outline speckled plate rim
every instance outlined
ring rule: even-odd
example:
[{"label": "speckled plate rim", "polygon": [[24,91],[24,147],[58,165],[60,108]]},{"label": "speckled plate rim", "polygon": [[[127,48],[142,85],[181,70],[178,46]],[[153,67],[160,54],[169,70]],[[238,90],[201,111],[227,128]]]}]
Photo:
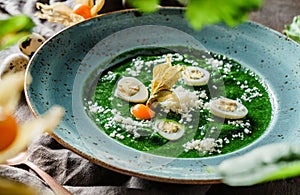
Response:
[{"label": "speckled plate rim", "polygon": [[[124,169],[120,167],[111,166],[109,163],[107,163],[95,158],[91,155],[85,153],[78,149],[74,146],[68,143],[62,138],[54,132],[52,135],[58,142],[67,148],[77,153],[95,163],[106,168],[125,174],[139,177],[156,181],[175,183],[190,184],[207,184],[220,183],[221,181],[221,177],[215,177],[215,179],[206,179],[198,178],[190,179],[192,178],[184,179],[171,178],[167,176],[163,177],[154,175],[141,173],[130,170]],[[30,109],[33,114],[37,117],[38,117],[38,113],[34,107],[34,103],[30,101],[30,95],[28,91],[30,87],[25,85],[25,96]],[[273,30],[258,24],[252,22],[248,22],[253,24],[257,27],[262,29],[275,35],[282,39],[283,35]],[[136,11],[131,9],[132,10],[125,10],[104,14],[98,17],[100,17],[112,14],[119,13],[123,13],[127,12]],[[51,39],[56,36],[72,27],[73,26],[66,28],[54,35]],[[29,65],[26,71],[26,76],[30,70],[30,65]],[[47,40],[42,46],[46,45],[49,40]],[[293,42],[292,40],[286,39],[286,41]],[[35,54],[31,60],[29,64],[31,64],[32,59],[34,59]],[[264,138],[264,136],[262,136],[258,141]],[[171,8],[174,9],[182,9],[180,8]],[[80,23],[82,24],[89,21],[84,21],[86,22]],[[42,47],[37,51],[38,52]],[[79,140],[78,144],[81,141]],[[291,44],[295,44],[297,43],[293,43]]]}]

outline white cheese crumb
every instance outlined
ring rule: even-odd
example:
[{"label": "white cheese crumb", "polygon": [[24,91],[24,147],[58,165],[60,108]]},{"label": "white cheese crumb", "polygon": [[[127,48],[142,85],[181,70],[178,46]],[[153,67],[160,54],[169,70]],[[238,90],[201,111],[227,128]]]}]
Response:
[{"label": "white cheese crumb", "polygon": [[169,99],[163,102],[161,102],[161,106],[164,108],[166,112],[172,111],[181,114],[186,114],[195,109],[203,107],[203,100],[199,99],[198,97],[200,93],[198,92],[200,91],[190,91],[186,89],[181,86],[177,86],[173,91],[180,101],[179,104],[171,99]]},{"label": "white cheese crumb", "polygon": [[202,140],[193,140],[184,144],[183,146],[185,151],[187,152],[191,150],[196,150],[200,152],[205,154],[207,153],[211,153],[216,151],[216,149],[220,143],[220,141],[216,141],[215,139],[211,138],[206,138]]}]

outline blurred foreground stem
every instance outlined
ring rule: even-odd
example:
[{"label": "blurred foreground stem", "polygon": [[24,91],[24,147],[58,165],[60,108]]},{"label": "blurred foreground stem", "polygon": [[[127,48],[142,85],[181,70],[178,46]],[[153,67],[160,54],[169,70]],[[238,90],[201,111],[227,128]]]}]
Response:
[{"label": "blurred foreground stem", "polygon": [[29,34],[34,26],[35,26],[34,22],[28,16],[24,15],[15,15],[17,16],[12,16],[6,19],[2,20],[0,20],[0,50],[1,50],[16,43],[18,40],[24,36]]}]

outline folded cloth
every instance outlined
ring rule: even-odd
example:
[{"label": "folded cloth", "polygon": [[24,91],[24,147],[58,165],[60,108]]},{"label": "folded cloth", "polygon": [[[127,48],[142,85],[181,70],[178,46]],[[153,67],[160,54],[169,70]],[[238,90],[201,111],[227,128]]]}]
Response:
[{"label": "folded cloth", "polygon": [[[27,170],[19,168],[13,167],[6,165],[0,165],[0,174],[1,178],[9,180],[16,181],[20,183],[24,184],[35,189],[36,190],[38,194],[43,194],[50,195],[54,194],[47,186],[44,182],[43,180],[42,180],[34,174],[27,171]],[[0,194],[2,195],[6,194],[6,192],[0,190]]]},{"label": "folded cloth", "polygon": [[[191,185],[171,184],[167,183],[150,181],[143,179],[125,175],[112,171],[97,165],[65,148],[49,135],[45,134],[31,144],[28,149],[29,160],[53,177],[67,189],[74,194],[132,194],[139,193],[155,194],[159,193],[164,194],[205,194],[210,187],[210,185]],[[52,192],[45,182],[40,179],[36,174],[25,166],[18,166],[17,168],[4,165],[0,166],[0,176],[12,179],[14,180],[36,188],[40,194],[52,194]]]},{"label": "folded cloth", "polygon": [[71,186],[103,186],[101,185],[110,186],[123,185],[130,177],[109,170],[96,165],[83,158],[62,146],[57,142],[49,135],[42,135],[41,138],[31,144],[28,150],[29,156],[30,154],[29,160],[37,165],[52,176],[60,183],[64,185]]}]

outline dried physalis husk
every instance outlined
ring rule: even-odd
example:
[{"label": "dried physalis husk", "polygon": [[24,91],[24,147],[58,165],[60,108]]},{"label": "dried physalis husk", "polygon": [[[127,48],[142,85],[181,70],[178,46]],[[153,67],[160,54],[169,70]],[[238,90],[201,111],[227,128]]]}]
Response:
[{"label": "dried physalis husk", "polygon": [[[0,82],[0,107],[3,113],[4,111],[5,113],[6,114],[10,114],[14,112],[19,102],[20,97],[24,87],[24,83],[25,79],[24,74],[25,76],[25,71],[19,71],[21,72],[13,73],[9,73],[4,76]],[[31,76],[27,74],[28,78],[25,80],[29,83],[26,84],[30,84],[31,80]]]},{"label": "dried physalis husk", "polygon": [[[98,13],[102,8],[104,6],[105,0],[96,0],[95,4],[92,6],[91,7],[91,14],[92,16],[96,16]],[[92,0],[90,0],[90,2],[95,2]]]},{"label": "dried physalis husk", "polygon": [[17,125],[17,132],[16,136],[13,141],[8,147],[3,150],[0,151],[0,163],[4,162],[8,159],[12,158],[20,152],[26,149],[29,144],[36,138],[42,134],[46,132],[50,134],[53,132],[53,131],[57,126],[63,117],[64,113],[64,109],[62,107],[58,106],[52,106],[46,113],[39,116],[38,118],[27,121]]},{"label": "dried physalis husk", "polygon": [[[14,130],[16,133],[11,137],[12,139],[8,144],[3,146],[3,142],[0,151],[0,163],[4,162],[8,159],[14,156],[26,148],[30,143],[33,139],[45,132],[51,133],[56,127],[58,125],[64,114],[64,109],[59,106],[52,106],[47,113],[43,114],[37,118],[32,120],[16,124],[16,120],[13,115],[17,108],[21,94],[24,88],[25,76],[24,70],[16,73],[6,74],[0,82],[0,123],[2,126],[0,133],[0,137],[8,134],[7,130]],[[31,82],[31,78],[30,74],[27,74],[26,83],[28,86]]]},{"label": "dried physalis husk", "polygon": [[[59,2],[57,2],[51,5],[43,4],[38,2],[36,5],[37,9],[41,10],[40,11],[37,15],[39,18],[48,20],[49,22],[53,22],[60,23],[66,26],[69,26],[85,20],[85,18],[84,17],[73,12],[73,9],[69,7],[63,3]],[[105,2],[105,0],[96,0],[95,4],[93,0],[78,0],[74,3],[76,4],[75,6],[80,4],[87,5],[90,7],[91,16],[93,17],[97,15],[97,14],[102,8]]]},{"label": "dried physalis husk", "polygon": [[172,86],[176,83],[181,76],[181,71],[185,68],[179,65],[172,66],[170,56],[166,56],[166,63],[160,64],[154,67],[153,72],[153,78],[152,82],[150,98],[148,99],[147,104],[149,106],[156,102],[161,102],[169,98],[174,98],[174,95],[175,96],[171,90]]},{"label": "dried physalis husk", "polygon": [[40,11],[37,15],[39,18],[48,20],[49,22],[53,22],[62,24],[66,26],[69,26],[85,20],[82,16],[72,13],[73,10],[71,8],[64,4],[60,2],[58,2],[51,5],[50,5],[39,3],[36,4],[37,9],[41,10]]},{"label": "dried physalis husk", "polygon": [[75,1],[76,5],[83,4],[83,5],[87,5],[91,8],[90,12],[91,10],[91,15],[94,16],[96,16],[98,13],[102,8],[104,6],[105,0],[96,0],[94,3],[94,0],[77,0]]}]

